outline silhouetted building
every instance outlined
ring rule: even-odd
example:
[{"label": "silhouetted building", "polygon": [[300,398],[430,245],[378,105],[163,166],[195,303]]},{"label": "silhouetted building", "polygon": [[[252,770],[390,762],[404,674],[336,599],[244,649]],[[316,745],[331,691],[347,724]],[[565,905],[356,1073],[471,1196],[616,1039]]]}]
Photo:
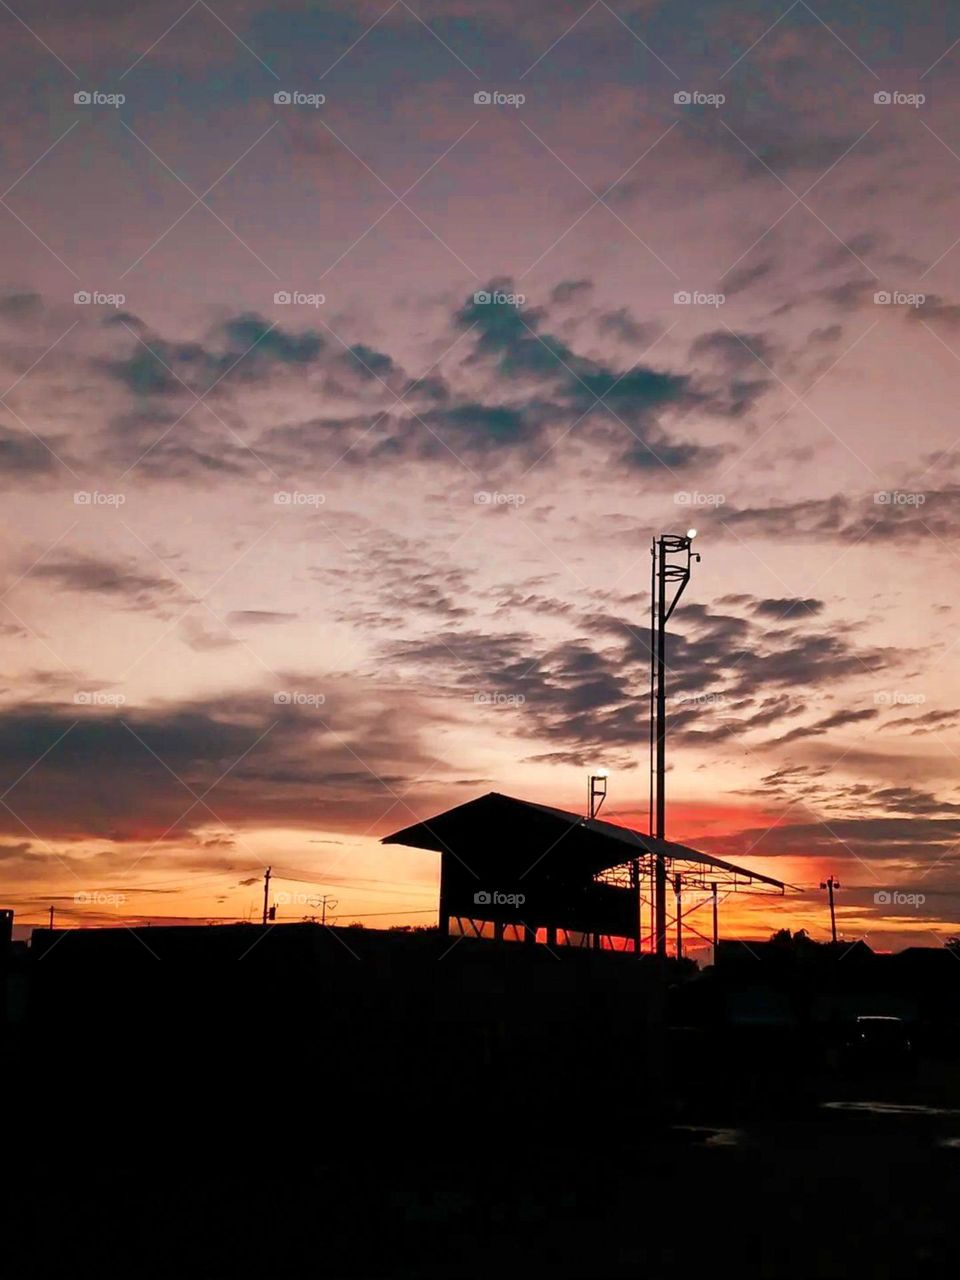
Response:
[{"label": "silhouetted building", "polygon": [[439,921],[441,933],[455,932],[482,936],[489,926],[495,937],[516,936],[528,941],[606,944],[640,951],[645,938],[641,906],[657,855],[665,857],[673,883],[679,874],[684,890],[732,889],[761,883],[783,893],[783,883],[673,842],[662,841],[622,826],[492,792],[385,837],[382,842],[432,850],[441,855]]}]

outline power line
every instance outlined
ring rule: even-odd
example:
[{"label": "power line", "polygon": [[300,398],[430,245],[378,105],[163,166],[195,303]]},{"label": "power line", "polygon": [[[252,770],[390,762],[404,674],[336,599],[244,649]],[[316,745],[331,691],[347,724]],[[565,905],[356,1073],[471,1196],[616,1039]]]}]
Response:
[{"label": "power line", "polygon": [[[318,883],[314,877],[322,872],[315,871],[305,871],[298,869],[282,869],[274,873],[280,878],[289,879],[303,878],[306,883]],[[419,882],[403,881],[397,881],[379,877],[354,877],[365,884],[382,884],[406,887],[417,884]],[[341,883],[341,878],[335,874],[331,873],[326,878],[325,883]]]},{"label": "power line", "polygon": [[[195,920],[200,921],[219,921],[256,924],[245,916],[183,915],[173,915],[137,914],[136,920],[167,921]],[[359,912],[354,913],[342,912],[340,917],[359,920],[370,918],[389,916],[389,917],[422,914],[435,914],[435,908],[421,908],[409,910],[395,911]],[[39,921],[24,919],[16,922],[22,925],[39,925]],[[93,918],[91,916],[85,917],[84,912],[71,913],[71,919]],[[124,921],[118,920],[116,927],[124,927]],[[286,923],[297,922],[292,918],[287,918]]]},{"label": "power line", "polygon": [[364,885],[334,879],[320,880],[307,880],[284,875],[273,872],[272,879],[284,881],[282,882],[308,884],[318,887],[330,887],[354,889],[359,892],[372,893],[389,896],[395,894],[400,897],[403,893],[421,892],[432,896],[436,893],[434,889],[424,888],[420,890],[415,887],[409,887],[405,890],[383,889],[377,889]]}]

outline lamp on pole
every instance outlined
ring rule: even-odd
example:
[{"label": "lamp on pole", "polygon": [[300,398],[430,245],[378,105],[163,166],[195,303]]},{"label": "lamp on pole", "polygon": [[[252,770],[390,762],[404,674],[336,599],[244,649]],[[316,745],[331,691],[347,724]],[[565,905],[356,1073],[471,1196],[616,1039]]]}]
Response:
[{"label": "lamp on pole", "polygon": [[596,817],[606,797],[608,774],[607,770],[601,769],[589,775],[588,780],[588,817],[592,819]]},{"label": "lamp on pole", "polygon": [[[690,529],[683,535],[663,534],[653,540],[651,551],[652,561],[651,642],[651,736],[650,822],[651,834],[660,840],[665,840],[666,707],[665,683],[666,675],[666,627],[690,579],[692,562],[700,560],[700,555],[692,552],[692,544],[697,535],[697,529]],[[656,954],[662,958],[666,957],[667,880],[665,856],[660,851],[655,857],[655,920]]]}]

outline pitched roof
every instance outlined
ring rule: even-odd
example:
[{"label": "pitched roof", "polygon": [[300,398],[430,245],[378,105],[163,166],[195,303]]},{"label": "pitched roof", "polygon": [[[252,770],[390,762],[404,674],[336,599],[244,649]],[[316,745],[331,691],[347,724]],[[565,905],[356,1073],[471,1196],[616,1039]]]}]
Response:
[{"label": "pitched roof", "polygon": [[784,883],[674,842],[660,840],[614,823],[492,792],[384,837],[381,842],[445,852],[486,843],[509,836],[522,841],[529,851],[543,843],[542,857],[563,840],[563,858],[573,864],[582,863],[584,871],[592,874],[618,865],[634,857],[660,853],[671,862],[684,863],[784,889]]}]

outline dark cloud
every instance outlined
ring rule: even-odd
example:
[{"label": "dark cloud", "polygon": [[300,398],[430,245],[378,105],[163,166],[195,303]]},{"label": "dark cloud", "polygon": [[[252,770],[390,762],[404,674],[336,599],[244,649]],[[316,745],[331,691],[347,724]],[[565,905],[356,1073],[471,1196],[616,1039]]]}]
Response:
[{"label": "dark cloud", "polygon": [[868,305],[873,306],[874,295],[880,288],[878,281],[871,277],[860,277],[834,285],[830,285],[818,290],[815,296],[829,303],[843,312],[850,312],[858,310]]},{"label": "dark cloud", "polygon": [[141,570],[135,562],[108,558],[76,552],[63,552],[46,559],[31,570],[31,579],[47,582],[61,590],[107,597],[122,607],[137,609],[179,598],[182,594],[175,581],[170,578]]},{"label": "dark cloud", "polygon": [[707,516],[701,523],[715,522],[717,531],[726,529],[740,536],[755,535],[774,539],[879,543],[948,540],[955,538],[960,530],[960,483],[912,490],[906,481],[901,489],[894,488],[858,495],[843,494],[764,507],[740,508],[727,504],[713,517]]},{"label": "dark cloud", "polygon": [[954,328],[960,325],[960,304],[946,302],[943,298],[937,295],[927,295],[923,304],[916,307],[911,307],[906,310],[907,318],[916,321],[920,320],[930,322],[940,321],[948,327]]},{"label": "dark cloud", "polygon": [[828,270],[847,267],[851,264],[851,253],[863,258],[876,251],[882,239],[876,232],[865,231],[853,235],[845,236],[843,244],[834,242],[821,253],[816,262],[817,269]]},{"label": "dark cloud", "polygon": [[[454,468],[458,461],[473,469],[487,460],[556,464],[553,444],[563,438],[569,450],[588,450],[598,464],[647,471],[692,469],[716,463],[732,445],[703,441],[684,426],[701,418],[744,419],[769,384],[761,377],[746,377],[751,355],[722,334],[699,343],[696,359],[715,354],[711,369],[675,369],[584,354],[575,342],[550,331],[542,307],[477,301],[472,293],[449,319],[462,338],[445,370],[413,378],[391,354],[370,341],[338,342],[316,328],[293,329],[251,312],[226,317],[198,338],[158,334],[130,312],[111,316],[99,329],[119,349],[89,358],[89,367],[123,397],[111,405],[98,440],[100,465],[162,481],[196,482],[297,472],[317,465],[374,466],[423,461]],[[595,332],[629,348],[650,346],[660,329],[623,308],[590,313]],[[41,446],[12,434],[7,445],[7,469],[49,468]],[[315,416],[283,421],[288,391],[318,404]],[[564,281],[554,290],[554,301],[586,296],[589,280]],[[745,334],[759,357],[771,356],[772,345],[760,334]],[[491,279],[487,292],[515,292],[509,278]],[[0,437],[0,468],[6,442]]]},{"label": "dark cloud", "polygon": [[616,310],[602,313],[597,320],[597,329],[601,334],[611,336],[621,343],[636,346],[649,346],[658,335],[659,327],[656,323],[641,323],[634,318],[627,307],[622,307]]},{"label": "dark cloud", "polygon": [[[611,614],[583,612],[559,614],[574,631],[570,639],[550,645],[531,632],[441,631],[431,638],[391,642],[382,653],[386,665],[414,673],[451,697],[491,691],[511,697],[511,732],[551,744],[551,750],[572,753],[637,747],[648,739],[646,701],[649,666],[648,630]],[[825,716],[816,714],[822,688],[837,688],[842,680],[879,671],[902,655],[874,648],[858,648],[837,629],[811,631],[808,618],[801,629],[768,630],[745,614],[717,613],[691,602],[670,639],[670,734],[674,743],[694,745],[753,735],[752,741],[772,745],[802,737],[815,737],[877,716],[877,708],[841,707]]]},{"label": "dark cloud", "polygon": [[822,736],[830,731],[875,718],[879,713],[877,708],[865,708],[867,709],[839,711],[816,721],[810,725],[795,727],[777,739],[778,745],[783,745],[807,737]]},{"label": "dark cloud", "polygon": [[63,447],[61,439],[45,439],[29,433],[11,429],[0,423],[0,476],[13,481],[20,479],[50,475],[61,467],[57,457]]},{"label": "dark cloud", "polygon": [[[230,372],[242,382],[256,381],[267,373],[286,366],[305,367],[315,363],[327,346],[326,338],[316,332],[291,333],[251,312],[226,320],[212,335],[209,343],[197,341],[170,341],[153,334],[133,342],[129,354],[121,358],[102,361],[105,371],[137,396],[182,395],[185,387],[202,396]],[[358,370],[364,370],[363,347],[356,352],[345,352],[341,359],[349,357]]]},{"label": "dark cloud", "polygon": [[562,281],[554,287],[551,293],[551,300],[554,304],[562,306],[575,302],[584,302],[593,289],[593,282],[588,279],[581,279]]},{"label": "dark cloud", "polygon": [[768,258],[752,265],[737,267],[725,274],[722,279],[723,291],[727,297],[732,297],[749,289],[754,283],[767,277],[771,274],[774,266],[774,259]]},{"label": "dark cloud", "polygon": [[[647,470],[664,466],[675,469],[714,462],[723,452],[721,447],[674,439],[667,429],[667,420],[698,410],[723,416],[741,416],[747,405],[746,384],[734,381],[727,385],[698,384],[692,374],[668,372],[639,364],[624,369],[578,354],[563,339],[542,330],[543,312],[506,305],[477,304],[471,297],[456,315],[457,324],[475,335],[474,363],[485,364],[509,383],[537,387],[542,395],[548,395],[559,416],[584,425],[582,433],[597,432],[608,443],[610,418],[626,427],[636,440],[617,456],[626,465]],[[510,280],[494,280],[488,286],[488,291],[512,292]]]},{"label": "dark cloud", "polygon": [[33,320],[39,318],[43,311],[43,302],[42,297],[39,293],[28,291],[12,292],[0,296],[0,317],[18,322],[25,320]]},{"label": "dark cloud", "polygon": [[[266,689],[223,697],[104,712],[85,707],[45,704],[6,707],[0,714],[0,779],[9,807],[0,812],[0,829],[22,839],[27,828],[46,840],[99,837],[105,840],[183,842],[199,829],[217,828],[322,826],[330,830],[365,830],[379,811],[421,818],[439,805],[442,769],[420,741],[427,722],[417,700],[403,692],[376,691],[345,681],[328,680],[319,706],[279,700],[289,691],[316,692],[316,681],[298,673],[286,673],[283,690]],[[223,853],[208,849],[210,865],[223,865]],[[434,782],[417,781],[428,769]]]},{"label": "dark cloud", "polygon": [[761,362],[771,366],[775,358],[774,342],[769,338],[759,333],[737,333],[727,329],[720,329],[701,335],[692,344],[690,354],[693,359],[712,356],[716,357],[726,366],[736,371]]},{"label": "dark cloud", "polygon": [[836,858],[846,855],[864,861],[897,860],[901,876],[904,867],[911,866],[922,871],[942,857],[945,865],[957,866],[955,847],[960,840],[960,818],[887,817],[831,818],[827,820],[775,825],[771,828],[752,828],[724,837],[704,837],[701,842],[708,851],[734,858],[751,852],[753,856],[782,856]]},{"label": "dark cloud", "polygon": [[955,728],[960,726],[960,710],[956,709],[931,711],[915,716],[904,716],[885,721],[882,727],[886,730],[901,727],[909,730],[912,737],[938,733],[947,728]]},{"label": "dark cloud", "polygon": [[800,615],[820,614],[824,607],[824,602],[814,598],[795,598],[769,598],[756,601],[753,606],[753,612],[758,615],[779,620],[799,610]]}]

